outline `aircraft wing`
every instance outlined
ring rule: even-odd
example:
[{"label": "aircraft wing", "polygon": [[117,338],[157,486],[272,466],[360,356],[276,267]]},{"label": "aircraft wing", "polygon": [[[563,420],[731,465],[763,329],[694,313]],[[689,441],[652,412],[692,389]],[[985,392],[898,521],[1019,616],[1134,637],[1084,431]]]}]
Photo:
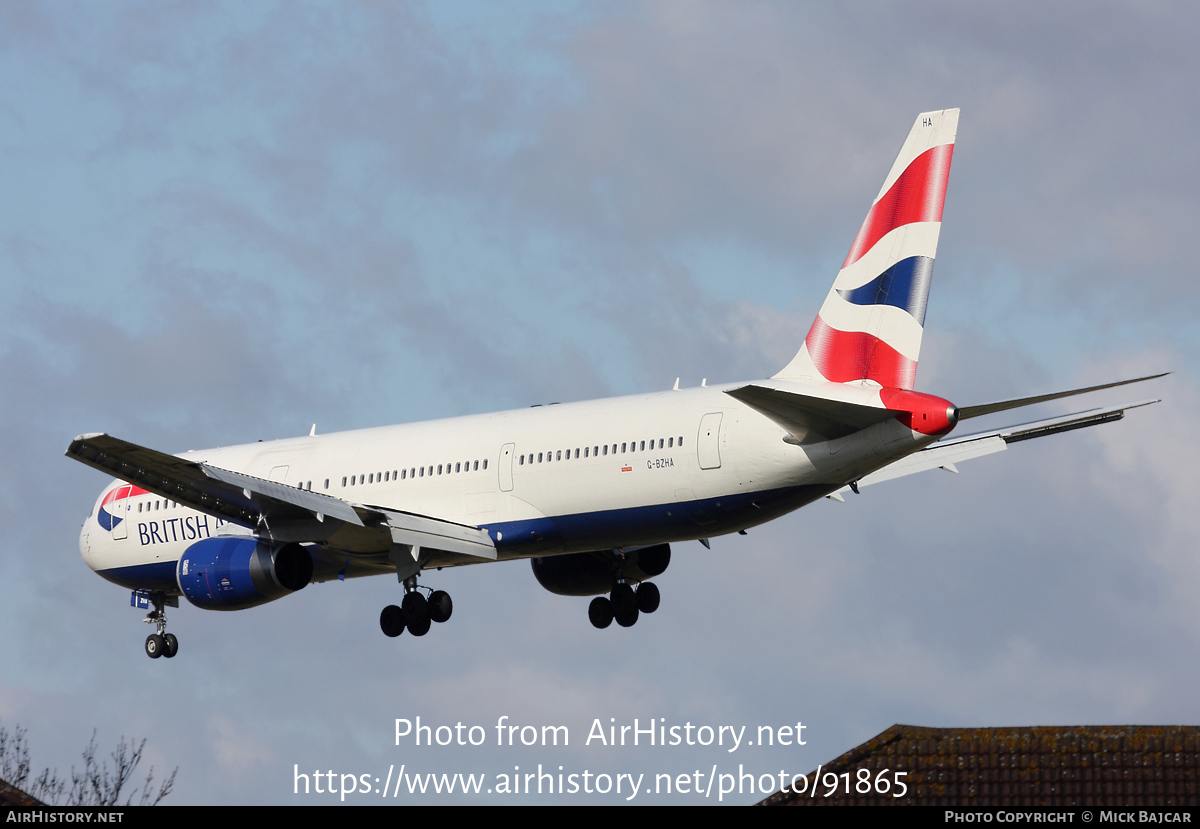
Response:
[{"label": "aircraft wing", "polygon": [[[1160,402],[1156,400],[1143,400],[1135,402],[1090,410],[1013,426],[989,432],[974,434],[938,441],[917,452],[865,476],[855,483],[859,488],[920,472],[938,468],[957,473],[956,463],[1005,450],[1009,444],[1123,419],[1127,410]],[[846,487],[826,497],[842,500],[841,494],[852,488]]]},{"label": "aircraft wing", "polygon": [[362,554],[388,553],[393,543],[495,560],[495,546],[486,531],[435,518],[348,502],[333,496],[294,487],[156,451],[102,433],[84,434],[73,440],[65,454],[85,464],[185,506],[250,529],[260,536],[279,542],[320,542],[347,552]]}]

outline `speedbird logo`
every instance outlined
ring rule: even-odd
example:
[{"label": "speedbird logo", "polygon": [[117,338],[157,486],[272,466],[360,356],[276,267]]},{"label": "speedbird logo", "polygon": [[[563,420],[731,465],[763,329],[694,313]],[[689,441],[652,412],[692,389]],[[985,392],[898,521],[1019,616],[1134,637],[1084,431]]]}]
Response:
[{"label": "speedbird logo", "polygon": [[147,494],[147,490],[128,484],[116,487],[105,496],[98,511],[97,520],[104,529],[110,531],[120,524],[124,517],[127,506],[126,499],[136,496]]}]

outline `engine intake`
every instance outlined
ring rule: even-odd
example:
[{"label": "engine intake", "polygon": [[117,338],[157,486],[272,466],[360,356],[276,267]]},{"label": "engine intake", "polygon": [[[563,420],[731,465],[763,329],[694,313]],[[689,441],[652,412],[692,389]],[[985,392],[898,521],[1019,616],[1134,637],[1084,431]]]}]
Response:
[{"label": "engine intake", "polygon": [[180,559],[177,569],[178,584],[184,595],[193,604],[204,609],[234,610],[247,608],[273,601],[307,586],[312,577],[313,563],[310,554],[299,544],[270,545],[251,538],[210,538],[191,545]]}]

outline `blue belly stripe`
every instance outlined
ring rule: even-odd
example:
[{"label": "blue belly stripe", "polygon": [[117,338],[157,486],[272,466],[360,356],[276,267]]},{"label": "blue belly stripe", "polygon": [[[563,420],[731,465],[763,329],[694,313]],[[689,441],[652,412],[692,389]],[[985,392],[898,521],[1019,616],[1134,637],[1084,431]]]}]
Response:
[{"label": "blue belly stripe", "polygon": [[[840,484],[813,484],[686,501],[496,523],[483,525],[504,558],[639,546],[721,535],[759,524],[788,513],[839,488]],[[176,578],[177,560],[115,568],[97,571],[107,580],[131,589],[159,590],[172,594],[180,593]]]},{"label": "blue belly stripe", "polygon": [[169,561],[107,569],[98,571],[103,578],[124,587],[135,589],[159,590],[170,593],[179,593],[176,576],[177,561]]}]

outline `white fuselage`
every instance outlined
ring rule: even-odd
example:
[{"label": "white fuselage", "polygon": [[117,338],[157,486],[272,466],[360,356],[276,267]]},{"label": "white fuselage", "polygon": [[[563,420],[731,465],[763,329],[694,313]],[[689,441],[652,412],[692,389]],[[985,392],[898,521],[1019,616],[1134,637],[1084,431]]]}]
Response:
[{"label": "white fuselage", "polygon": [[[419,514],[488,530],[501,560],[710,537],[755,526],[823,496],[870,471],[925,446],[934,439],[891,419],[838,440],[797,445],[780,426],[724,393],[728,385],[548,406],[189,452],[178,457],[326,494],[357,504]],[[115,481],[105,488],[81,531],[80,550],[89,567],[124,586],[166,589],[168,574],[191,543],[219,534],[252,532]],[[317,580],[388,572],[388,564],[313,545]],[[471,563],[458,556],[431,560],[426,567]]]}]

